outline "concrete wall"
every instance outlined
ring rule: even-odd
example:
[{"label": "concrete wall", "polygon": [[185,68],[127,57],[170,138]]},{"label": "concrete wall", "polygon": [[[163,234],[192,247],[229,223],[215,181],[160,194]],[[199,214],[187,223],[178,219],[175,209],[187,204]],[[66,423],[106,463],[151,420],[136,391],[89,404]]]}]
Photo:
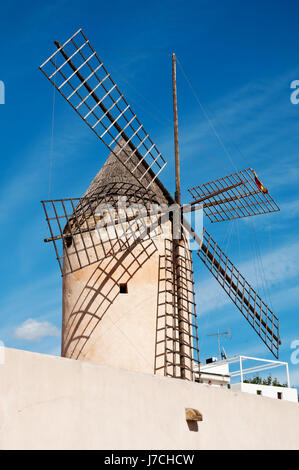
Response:
[{"label": "concrete wall", "polygon": [[[0,449],[230,449],[299,449],[299,408],[298,404],[254,396],[249,394],[209,387],[205,385],[118,369],[73,360],[42,355],[10,349],[5,349],[5,363],[0,366]],[[185,419],[185,407],[197,408],[203,415],[203,422],[198,422],[198,429],[190,429]]]}]

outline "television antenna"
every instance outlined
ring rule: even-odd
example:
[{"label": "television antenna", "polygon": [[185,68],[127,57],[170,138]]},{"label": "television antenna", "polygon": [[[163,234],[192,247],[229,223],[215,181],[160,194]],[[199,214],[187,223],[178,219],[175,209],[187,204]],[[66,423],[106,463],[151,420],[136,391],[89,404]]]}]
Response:
[{"label": "television antenna", "polygon": [[231,339],[232,336],[230,327],[226,331],[222,331],[222,333],[219,328],[217,331],[217,333],[209,334],[206,336],[213,337],[217,337],[218,349],[218,360],[221,360],[223,355],[226,355],[225,349],[221,347],[221,337],[226,337],[227,339]]}]

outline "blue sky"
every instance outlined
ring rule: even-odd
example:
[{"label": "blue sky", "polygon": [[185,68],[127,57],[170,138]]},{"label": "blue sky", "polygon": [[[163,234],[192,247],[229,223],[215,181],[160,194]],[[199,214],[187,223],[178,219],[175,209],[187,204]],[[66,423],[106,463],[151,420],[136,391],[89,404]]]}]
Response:
[{"label": "blue sky", "polygon": [[[60,1],[30,2],[12,1],[1,5],[0,26],[0,78],[6,85],[6,104],[0,106],[1,135],[0,209],[2,254],[0,338],[7,346],[58,355],[61,317],[61,279],[54,253],[42,240],[48,233],[39,201],[50,197],[79,197],[107,158],[106,149],[59,96],[55,99],[53,154],[53,164],[50,184],[50,159],[53,89],[37,68],[53,52],[53,39],[64,41],[79,28],[83,29],[142,122],[169,164],[160,179],[173,191],[173,140],[170,54],[175,51],[185,71],[231,155],[232,163],[215,137],[180,69],[178,73],[179,117],[184,202],[188,202],[187,188],[248,167],[255,169],[282,209],[280,213],[220,224],[205,222],[208,229],[247,278],[280,317],[282,342],[281,360],[290,360],[290,343],[299,338],[298,296],[299,262],[298,218],[299,210],[299,106],[290,103],[290,82],[299,78],[298,17],[299,8],[294,1],[190,1],[136,2]],[[218,329],[231,328],[233,338],[222,342],[229,355],[240,353],[270,358],[266,349],[231,302],[227,300],[204,266],[197,259],[195,269],[202,359],[217,353],[216,340],[206,336]],[[41,334],[26,340],[19,327],[30,319],[41,324]],[[291,365],[291,375],[294,385],[299,386],[299,365]]]}]

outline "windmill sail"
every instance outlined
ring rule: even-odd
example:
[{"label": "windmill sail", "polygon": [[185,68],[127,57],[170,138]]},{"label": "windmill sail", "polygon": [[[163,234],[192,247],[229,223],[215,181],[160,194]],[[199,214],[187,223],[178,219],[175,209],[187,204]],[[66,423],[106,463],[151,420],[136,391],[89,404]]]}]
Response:
[{"label": "windmill sail", "polygon": [[217,222],[279,211],[279,208],[262,183],[255,172],[250,168],[233,174],[193,188],[188,190],[195,200],[203,201],[204,212],[212,222]]},{"label": "windmill sail", "polygon": [[280,341],[279,336],[279,320],[270,309],[263,301],[225,254],[205,229],[201,245],[198,255],[240,311],[276,358],[278,358]]},{"label": "windmill sail", "polygon": [[166,162],[113,80],[81,29],[62,45],[55,41],[57,49],[39,68],[90,128],[129,171],[139,183],[148,188],[167,164]]},{"label": "windmill sail", "polygon": [[[159,217],[152,216],[150,209],[150,204],[155,198],[155,194],[134,184],[114,182],[102,187],[89,196],[85,195],[81,198],[47,200],[42,202],[51,237],[45,239],[45,243],[52,241],[61,272],[63,276],[105,259],[129,248],[135,243],[148,236],[154,237],[157,233]],[[128,199],[120,208],[118,195],[122,191]]]}]

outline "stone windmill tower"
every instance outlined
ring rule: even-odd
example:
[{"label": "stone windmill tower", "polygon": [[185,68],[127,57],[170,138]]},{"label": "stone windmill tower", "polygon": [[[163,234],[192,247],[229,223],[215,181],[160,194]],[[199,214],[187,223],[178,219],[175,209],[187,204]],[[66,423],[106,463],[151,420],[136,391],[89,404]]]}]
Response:
[{"label": "stone windmill tower", "polygon": [[176,191],[174,199],[161,182],[159,176],[166,162],[138,119],[83,33],[81,29],[62,45],[55,41],[56,50],[40,68],[45,75],[90,128],[109,149],[110,155],[82,198],[42,201],[51,236],[45,240],[53,243],[63,277],[63,311],[62,356],[144,372],[160,374],[192,380],[199,376],[199,354],[194,290],[192,256],[189,247],[189,236],[197,243],[197,254],[271,352],[277,357],[280,343],[278,319],[241,274],[205,229],[199,232],[186,220],[185,212],[196,212],[201,207],[212,223],[277,211],[278,207],[253,170],[248,169],[193,188],[189,190],[194,200],[186,206],[181,205],[176,92],[175,59],[173,55],[173,89],[175,145]]},{"label": "stone windmill tower", "polygon": [[[147,191],[135,181],[131,174],[112,153],[92,182],[83,198],[93,201],[96,195],[97,211],[96,216],[100,218],[106,215],[106,223],[99,227],[94,235],[97,254],[100,261],[87,265],[86,252],[92,257],[94,249],[88,232],[84,235],[86,249],[78,253],[84,267],[68,273],[70,267],[69,258],[73,269],[79,261],[73,247],[82,245],[82,235],[78,233],[69,247],[65,247],[65,256],[63,283],[63,322],[62,355],[70,358],[79,359],[142,372],[180,374],[179,331],[178,324],[173,317],[173,284],[172,223],[168,218],[161,224],[157,215],[150,215],[150,207],[168,207],[173,201],[166,189],[155,181]],[[185,375],[191,378],[192,374],[193,341],[195,322],[192,258],[188,248],[188,239],[185,237],[183,244],[184,265],[182,271],[184,284],[184,322],[186,326],[184,351]],[[136,211],[146,210],[145,219],[141,218],[141,227],[137,228]],[[117,204],[124,201],[126,204],[124,213],[113,211]],[[87,219],[90,228],[93,224],[93,212]],[[130,209],[134,211],[133,220],[130,225]],[[151,228],[148,235],[144,230],[145,226]],[[119,241],[124,242],[124,247],[119,247]],[[77,217],[82,217],[81,208]],[[97,243],[98,236],[102,243]],[[114,224],[108,225],[112,219]]]}]

